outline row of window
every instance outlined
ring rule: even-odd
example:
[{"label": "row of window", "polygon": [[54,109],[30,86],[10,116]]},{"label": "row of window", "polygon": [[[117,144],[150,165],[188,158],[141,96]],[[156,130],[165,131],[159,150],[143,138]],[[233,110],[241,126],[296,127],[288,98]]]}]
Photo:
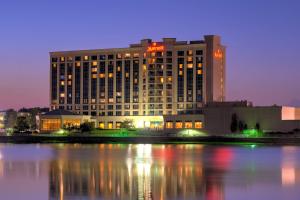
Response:
[{"label": "row of window", "polygon": [[[119,53],[117,54],[107,54],[97,55],[87,56],[89,55],[83,56],[78,56],[72,57],[74,56],[69,56],[63,57],[65,56],[57,57],[52,57],[51,60],[53,62],[61,62],[70,61],[70,62],[74,60],[77,61],[86,61],[93,60],[91,61],[102,60],[109,60],[127,58],[139,58],[141,54],[137,53],[125,53],[123,54]],[[186,56],[191,56],[193,55],[193,51],[191,50],[187,50],[189,51],[177,51],[177,56],[183,56],[188,55]],[[157,57],[161,57],[163,56],[163,52],[154,52],[149,55]],[[196,50],[195,53],[195,55],[203,55],[203,50]],[[172,56],[172,51],[166,51],[166,56]],[[145,58],[145,54],[143,54],[144,56]]]},{"label": "row of window", "polygon": [[190,128],[194,128],[199,129],[203,128],[203,125],[201,121],[193,121],[195,122],[189,121],[184,121],[186,122],[178,121],[174,122],[170,121],[167,121],[165,125],[166,129],[172,129],[176,128],[174,129]]}]

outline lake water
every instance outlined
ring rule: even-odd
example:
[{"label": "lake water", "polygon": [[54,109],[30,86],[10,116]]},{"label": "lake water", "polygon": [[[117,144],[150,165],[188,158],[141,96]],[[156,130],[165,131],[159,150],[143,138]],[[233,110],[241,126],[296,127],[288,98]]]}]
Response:
[{"label": "lake water", "polygon": [[258,199],[300,199],[300,148],[291,146],[276,147],[251,145],[245,146],[217,146],[184,144],[180,145],[162,145],[140,144],[135,145],[117,144],[82,145],[78,144],[28,145],[0,144],[0,199],[10,200],[25,199],[35,200],[52,199],[135,199],[171,200],[180,199],[204,199],[213,200],[226,199],[230,200],[235,199],[249,200]]}]

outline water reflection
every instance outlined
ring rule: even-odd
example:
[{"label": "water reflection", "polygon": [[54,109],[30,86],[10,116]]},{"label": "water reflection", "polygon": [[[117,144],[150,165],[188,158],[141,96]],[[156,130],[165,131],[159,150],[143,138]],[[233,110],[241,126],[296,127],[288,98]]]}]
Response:
[{"label": "water reflection", "polygon": [[[101,198],[108,199],[198,199],[201,197],[208,199],[224,199],[223,190],[222,176],[230,165],[232,154],[230,148],[209,149],[207,159],[203,160],[203,154],[205,150],[202,145],[161,145],[139,144],[137,145],[99,145],[96,153],[91,149],[90,159],[78,157],[77,149],[70,146],[59,151],[58,160],[51,162],[50,166],[50,193],[52,199],[70,199],[87,197],[91,199]],[[216,166],[216,168],[205,168],[202,162],[206,162],[208,166]]]},{"label": "water reflection", "polygon": [[[243,147],[221,146],[187,145],[155,145],[145,144],[131,145],[117,144],[83,145],[77,144],[73,145],[0,145],[0,199],[51,199],[145,199],[149,200],[198,199],[218,200],[227,199],[300,199],[297,189],[300,185],[298,173],[300,164],[300,147]],[[18,192],[14,192],[17,186]]]}]

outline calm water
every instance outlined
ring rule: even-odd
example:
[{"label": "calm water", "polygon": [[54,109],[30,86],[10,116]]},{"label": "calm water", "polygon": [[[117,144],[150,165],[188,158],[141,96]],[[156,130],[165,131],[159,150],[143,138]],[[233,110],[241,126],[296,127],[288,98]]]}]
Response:
[{"label": "calm water", "polygon": [[300,147],[270,147],[244,146],[216,146],[194,145],[151,145],[147,144],[131,145],[114,144],[88,145],[15,145],[0,144],[0,199],[12,200],[17,199],[28,199],[32,200],[53,199],[145,199],[161,200],[165,199],[169,200],[180,199],[207,199],[211,200],[226,199],[250,199],[300,199]]}]

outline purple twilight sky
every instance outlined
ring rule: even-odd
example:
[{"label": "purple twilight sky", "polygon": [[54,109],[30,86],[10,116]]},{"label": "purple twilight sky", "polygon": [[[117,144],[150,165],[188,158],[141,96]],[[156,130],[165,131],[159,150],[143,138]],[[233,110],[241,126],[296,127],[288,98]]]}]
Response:
[{"label": "purple twilight sky", "polygon": [[39,106],[49,106],[49,52],[59,50],[71,50],[118,47],[126,47],[131,43],[137,43],[143,38],[151,38],[155,40],[159,40],[164,37],[175,37],[181,40],[194,40],[203,39],[204,34],[217,34],[221,36],[223,44],[227,46],[227,100],[239,100],[246,99],[253,101],[255,105],[269,105],[273,104],[288,105],[300,105],[300,67],[298,61],[300,54],[300,0],[294,0],[190,0],[154,0],[150,1],[138,0],[112,0],[108,1],[90,0],[81,1],[77,0],[3,0],[0,7],[0,109]]}]

